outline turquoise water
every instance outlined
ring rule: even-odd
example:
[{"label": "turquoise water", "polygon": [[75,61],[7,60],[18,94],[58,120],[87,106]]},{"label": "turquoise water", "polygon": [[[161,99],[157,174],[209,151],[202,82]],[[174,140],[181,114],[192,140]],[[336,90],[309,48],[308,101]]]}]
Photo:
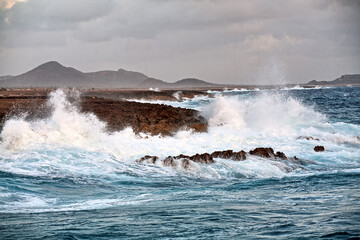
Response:
[{"label": "turquoise water", "polygon": [[[258,91],[235,91],[213,92],[214,99],[203,96],[180,102],[160,102],[166,104],[197,109],[209,120],[209,133],[194,133],[184,130],[171,137],[135,135],[130,128],[110,135],[104,129],[104,124],[91,114],[82,114],[66,100],[66,94],[59,90],[52,93],[48,103],[53,107],[52,116],[45,120],[27,121],[20,117],[8,119],[1,133],[0,154],[0,239],[174,239],[330,239],[354,239],[360,235],[360,87],[341,87],[318,89],[293,89]],[[256,147],[273,147],[275,151],[282,151],[288,156],[297,156],[301,162],[259,158],[252,156],[242,162],[219,159],[212,165],[192,164],[190,169],[184,169],[179,165],[173,168],[157,165],[135,163],[135,160],[147,154],[163,157],[170,155],[202,153],[228,149],[248,151]],[[315,145],[323,145],[327,151],[319,153],[312,151]],[[305,140],[300,137],[309,136],[320,140]]]}]

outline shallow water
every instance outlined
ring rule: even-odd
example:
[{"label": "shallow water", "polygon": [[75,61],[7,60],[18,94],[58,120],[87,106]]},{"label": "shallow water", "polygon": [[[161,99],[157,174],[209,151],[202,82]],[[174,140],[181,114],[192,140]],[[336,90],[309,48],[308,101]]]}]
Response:
[{"label": "shallow water", "polygon": [[[130,128],[111,134],[104,131],[105,125],[92,114],[82,114],[66,100],[66,95],[59,90],[52,93],[48,103],[54,108],[50,118],[43,120],[26,121],[22,118],[8,119],[1,133],[0,152],[0,238],[7,239],[109,239],[120,238],[239,239],[275,239],[304,238],[344,239],[360,237],[360,87],[339,87],[319,89],[293,89],[254,91],[237,90],[233,91],[213,92],[214,98],[202,96],[180,102],[160,102],[166,104],[197,109],[209,120],[209,133],[195,133],[184,130],[172,137],[150,136],[136,136]],[[190,169],[183,169],[180,164],[174,168],[148,164],[138,164],[134,161],[147,154],[162,157],[170,155],[202,153],[228,149],[248,151],[256,147],[273,147],[275,151],[282,151],[288,156],[297,156],[301,161],[268,160],[252,156],[241,162],[219,159],[213,165],[191,164]],[[319,153],[313,151],[314,145],[323,145],[327,151]],[[302,136],[311,136],[320,140],[297,139]]]}]

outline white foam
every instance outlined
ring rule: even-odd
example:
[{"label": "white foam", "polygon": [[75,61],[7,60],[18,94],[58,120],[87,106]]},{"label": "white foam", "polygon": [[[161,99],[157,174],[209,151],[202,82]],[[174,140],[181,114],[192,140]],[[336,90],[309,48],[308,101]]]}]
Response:
[{"label": "white foam", "polygon": [[[340,145],[349,139],[355,142],[359,140],[347,132],[349,127],[338,126],[327,123],[325,116],[317,112],[310,106],[306,106],[298,100],[278,93],[272,93],[266,92],[252,96],[216,97],[202,113],[209,119],[209,133],[195,133],[191,131],[181,131],[172,137],[150,136],[145,134],[135,135],[131,128],[110,134],[105,131],[106,124],[97,119],[95,115],[82,113],[73,105],[68,102],[65,94],[61,89],[50,94],[49,104],[53,109],[53,113],[48,119],[28,121],[23,118],[14,118],[7,121],[0,135],[2,140],[0,144],[0,170],[10,172],[28,175],[69,176],[87,175],[106,176],[114,176],[120,171],[130,171],[139,175],[154,174],[158,175],[194,174],[198,176],[209,177],[227,176],[233,174],[234,169],[238,173],[248,177],[258,177],[281,176],[287,172],[287,168],[277,162],[267,161],[259,163],[260,159],[252,158],[240,163],[231,161],[223,162],[219,159],[215,165],[207,166],[193,163],[191,171],[179,168],[171,169],[163,166],[139,165],[134,162],[145,155],[154,155],[164,158],[170,155],[186,154],[190,155],[207,152],[230,149],[237,151],[242,150],[248,151],[256,147],[272,147],[277,151],[283,151],[289,156],[303,157],[307,159],[325,162],[329,159],[336,162],[346,152],[344,161],[352,161],[359,158],[359,152]],[[321,143],[329,151],[321,155],[317,155],[312,149],[314,145],[313,141],[295,140],[299,136],[311,136],[321,139]],[[358,126],[354,126],[350,131],[359,130]],[[201,98],[194,100],[200,102]],[[212,100],[205,98],[208,102]]]},{"label": "white foam", "polygon": [[150,87],[149,90],[149,91],[160,92],[162,91],[160,89],[156,87],[154,88]]},{"label": "white foam", "polygon": [[292,135],[296,134],[296,129],[305,126],[315,126],[325,121],[327,119],[321,114],[316,112],[310,107],[306,107],[299,101],[290,97],[287,98],[279,94],[271,94],[264,92],[263,94],[250,98],[240,98],[236,96],[232,97],[218,97],[208,109],[206,115],[208,116],[210,126],[229,125],[235,129],[246,129],[251,130],[257,133],[272,133],[276,135]]}]

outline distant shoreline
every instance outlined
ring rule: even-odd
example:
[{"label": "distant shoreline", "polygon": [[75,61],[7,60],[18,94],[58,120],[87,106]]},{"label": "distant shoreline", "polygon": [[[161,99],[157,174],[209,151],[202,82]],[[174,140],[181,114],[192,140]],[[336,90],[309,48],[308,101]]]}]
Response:
[{"label": "distant shoreline", "polygon": [[[288,85],[264,86],[235,85],[227,86],[189,88],[173,89],[162,89],[156,90],[128,88],[128,89],[84,89],[68,88],[63,91],[81,91],[81,97],[80,102],[76,105],[80,107],[80,111],[93,113],[101,120],[107,123],[108,131],[119,131],[129,126],[133,128],[136,133],[142,132],[149,133],[153,135],[161,134],[165,136],[171,135],[181,129],[187,128],[202,132],[207,131],[208,124],[198,111],[189,109],[179,108],[157,104],[142,103],[132,100],[159,101],[180,101],[193,98],[197,96],[213,96],[212,92],[228,90],[233,91],[237,89],[247,91],[256,90],[293,88],[298,87],[303,88],[332,87],[345,86],[343,85],[324,85],[320,86],[289,84]],[[39,119],[46,118],[51,111],[46,104],[50,92],[54,91],[59,88],[26,88],[10,89],[0,88],[0,131],[7,118],[15,116],[21,116],[24,112],[28,113],[27,118],[32,119]],[[360,86],[357,83],[351,86]]]},{"label": "distant shoreline", "polygon": [[51,61],[40,65],[33,69],[20,75],[14,76],[4,76],[0,77],[0,88],[12,88],[16,89],[23,88],[58,88],[99,89],[105,90],[110,89],[122,90],[123,91],[135,89],[140,90],[152,89],[175,90],[197,90],[212,89],[216,90],[224,88],[243,88],[251,90],[256,88],[263,89],[271,89],[285,87],[294,87],[298,86],[308,88],[318,86],[337,86],[360,85],[360,74],[345,74],[332,81],[321,81],[313,80],[309,82],[301,84],[271,84],[267,85],[245,84],[236,84],[214,83],[192,77],[181,79],[172,83],[157,79],[147,76],[143,73],[125,70],[120,68],[116,71],[107,70],[94,72],[83,72],[71,67],[66,67],[55,61]]},{"label": "distant shoreline", "polygon": [[77,90],[82,92],[103,91],[126,92],[130,92],[147,91],[151,92],[164,91],[208,91],[206,90],[214,91],[239,89],[250,90],[258,89],[262,90],[266,90],[290,88],[298,87],[305,88],[328,87],[339,87],[356,86],[360,86],[360,82],[355,84],[319,84],[315,85],[309,84],[295,84],[273,85],[220,85],[205,87],[182,87],[176,88],[172,87],[158,88],[159,87],[151,88],[153,87],[147,88],[97,88],[89,87],[91,88],[81,87],[70,87],[66,86],[60,87],[26,87],[22,88],[16,87],[0,87],[0,91],[10,91],[8,92],[17,91],[25,91],[23,92],[32,91],[39,92],[46,91],[44,92],[52,91],[58,89],[69,89]]}]

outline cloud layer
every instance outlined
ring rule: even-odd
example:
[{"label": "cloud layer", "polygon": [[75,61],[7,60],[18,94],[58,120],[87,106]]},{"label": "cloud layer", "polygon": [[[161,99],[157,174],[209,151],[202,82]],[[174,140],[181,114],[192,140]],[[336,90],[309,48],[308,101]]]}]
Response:
[{"label": "cloud layer", "polygon": [[13,0],[0,0],[0,75],[21,73],[49,60],[56,60],[84,71],[124,68],[143,72],[148,75],[168,81],[172,81],[191,76],[215,82],[243,84],[252,83],[259,84],[305,82],[313,79],[324,80],[331,80],[344,73],[359,73],[360,61],[360,1],[352,0],[343,1],[329,0],[304,1],[286,0],[267,1],[263,0],[249,1],[227,0],[187,0],[183,1],[169,0],[38,0],[17,1]]}]

